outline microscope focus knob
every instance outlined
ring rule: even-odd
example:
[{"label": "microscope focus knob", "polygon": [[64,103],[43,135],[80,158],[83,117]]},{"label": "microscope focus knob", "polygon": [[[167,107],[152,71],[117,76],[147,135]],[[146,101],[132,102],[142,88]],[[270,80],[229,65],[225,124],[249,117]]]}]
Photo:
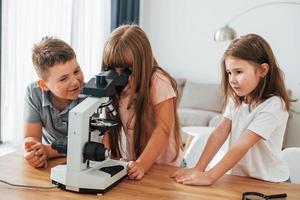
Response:
[{"label": "microscope focus knob", "polygon": [[97,161],[102,161],[108,158],[109,156],[109,150],[105,148],[103,144],[101,143],[95,142],[89,141],[91,142],[86,142],[85,146],[84,144],[83,155],[83,161],[86,162],[86,160]]},{"label": "microscope focus knob", "polygon": [[102,88],[104,88],[107,84],[106,77],[102,75],[96,75],[96,85]]}]

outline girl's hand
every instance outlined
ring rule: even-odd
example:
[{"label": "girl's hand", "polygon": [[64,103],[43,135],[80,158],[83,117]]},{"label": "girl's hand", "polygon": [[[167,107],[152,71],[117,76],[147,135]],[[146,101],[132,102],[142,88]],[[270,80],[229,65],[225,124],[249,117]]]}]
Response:
[{"label": "girl's hand", "polygon": [[171,174],[170,173],[170,177],[175,179],[177,177],[191,173],[191,171],[194,169],[192,168],[187,169],[189,168],[180,168],[176,170]]},{"label": "girl's hand", "polygon": [[210,176],[209,172],[202,172],[198,170],[194,169],[183,169],[180,171],[178,170],[171,175],[175,180],[176,182],[187,185],[209,185],[213,184],[215,180]]},{"label": "girl's hand", "polygon": [[145,170],[143,166],[140,162],[132,161],[130,161],[127,166],[128,167],[127,171],[129,178],[130,179],[137,180],[141,180],[143,177],[145,173]]}]

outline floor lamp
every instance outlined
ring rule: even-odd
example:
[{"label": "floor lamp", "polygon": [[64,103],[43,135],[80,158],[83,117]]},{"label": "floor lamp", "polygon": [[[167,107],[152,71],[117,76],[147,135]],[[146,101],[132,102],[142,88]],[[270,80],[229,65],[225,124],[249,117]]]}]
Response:
[{"label": "floor lamp", "polygon": [[226,25],[217,30],[214,34],[214,40],[219,42],[220,41],[227,41],[235,39],[237,36],[236,31],[228,25],[231,23],[231,22],[252,11],[258,8],[274,5],[279,4],[285,4],[296,5],[300,6],[300,2],[290,2],[286,1],[288,2],[271,2],[257,5],[250,8],[231,18],[226,24]]}]

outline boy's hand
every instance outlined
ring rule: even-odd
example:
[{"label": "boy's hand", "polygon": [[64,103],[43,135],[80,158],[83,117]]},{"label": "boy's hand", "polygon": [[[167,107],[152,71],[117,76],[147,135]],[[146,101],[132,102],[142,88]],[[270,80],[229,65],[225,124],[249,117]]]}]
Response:
[{"label": "boy's hand", "polygon": [[47,167],[47,158],[48,158],[46,149],[44,145],[38,142],[32,141],[25,141],[25,148],[24,157],[28,162],[31,165],[38,168],[41,167]]},{"label": "boy's hand", "polygon": [[142,179],[145,173],[145,170],[143,166],[140,162],[132,161],[130,161],[127,166],[128,167],[127,171],[129,178],[129,179],[140,180]]},{"label": "boy's hand", "polygon": [[196,169],[181,169],[176,171],[170,176],[173,178],[174,178],[176,182],[187,185],[210,185],[214,183],[214,179],[210,176],[208,172],[203,172]]}]

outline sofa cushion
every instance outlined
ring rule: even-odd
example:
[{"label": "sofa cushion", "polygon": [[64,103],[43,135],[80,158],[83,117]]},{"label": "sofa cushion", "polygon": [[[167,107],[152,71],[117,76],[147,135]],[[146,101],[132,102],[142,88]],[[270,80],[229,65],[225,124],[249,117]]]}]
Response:
[{"label": "sofa cushion", "polygon": [[182,92],[186,82],[186,79],[182,78],[176,78],[175,81],[176,79],[178,94],[178,101],[179,103],[182,95]]},{"label": "sofa cushion", "polygon": [[208,126],[210,120],[214,117],[220,114],[216,112],[202,110],[189,108],[180,108],[179,107],[178,112],[180,123],[181,126]]},{"label": "sofa cushion", "polygon": [[283,146],[283,148],[292,147],[300,147],[300,105],[300,101],[298,100],[297,102],[293,102],[289,114],[289,118],[287,124]]},{"label": "sofa cushion", "polygon": [[209,120],[209,122],[208,126],[211,127],[217,127],[221,121],[221,120],[223,116],[222,114],[219,114],[215,116]]},{"label": "sofa cushion", "polygon": [[180,103],[180,107],[185,108],[191,108],[205,110],[219,112],[221,112],[222,108],[223,95],[222,94],[221,89],[219,84],[212,84],[196,83],[188,81],[187,81],[185,85]]}]

